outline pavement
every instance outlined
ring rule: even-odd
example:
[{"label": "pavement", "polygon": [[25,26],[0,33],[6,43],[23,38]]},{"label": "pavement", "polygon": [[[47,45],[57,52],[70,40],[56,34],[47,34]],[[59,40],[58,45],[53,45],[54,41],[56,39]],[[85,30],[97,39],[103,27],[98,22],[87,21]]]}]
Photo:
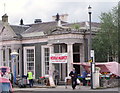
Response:
[{"label": "pavement", "polygon": [[17,88],[19,87],[13,88],[14,93],[29,93],[33,92],[31,93],[35,92],[36,93],[36,92],[40,93],[40,91],[43,93],[44,91],[48,91],[46,92],[48,93],[49,90],[49,92],[52,91],[56,91],[61,92],[59,91],[63,92],[62,91],[66,93],[69,91],[70,92],[71,91],[79,91],[80,92],[81,91],[86,93],[87,92],[91,93],[89,92],[93,93],[94,91],[96,93],[96,91],[101,92],[99,93],[103,92],[102,93],[106,91],[106,93],[119,93],[119,88],[118,87],[114,88],[105,88],[95,89],[91,89],[91,87],[89,86],[81,86],[77,85],[75,90],[73,90],[71,86],[69,84],[66,89],[65,85],[60,85],[55,87],[43,86],[34,85],[34,87],[30,88],[29,87],[25,88]]}]

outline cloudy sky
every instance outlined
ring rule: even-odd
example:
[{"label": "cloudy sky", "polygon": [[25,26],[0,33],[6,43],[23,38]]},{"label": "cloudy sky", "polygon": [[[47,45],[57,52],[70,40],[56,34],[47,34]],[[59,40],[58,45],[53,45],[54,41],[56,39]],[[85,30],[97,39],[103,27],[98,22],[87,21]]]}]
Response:
[{"label": "cloudy sky", "polygon": [[[96,22],[100,22],[99,17],[101,13],[102,12],[106,12],[110,11],[113,7],[117,6],[119,0],[0,0],[0,16],[1,16],[6,13],[9,17],[9,23],[12,24],[19,25],[19,22],[21,18],[24,20],[24,24],[29,24],[34,22],[34,19],[42,19],[43,22],[50,21],[52,21],[52,16],[58,14],[56,13],[62,14],[66,14],[66,12],[69,16],[68,17],[68,22],[73,22],[88,21],[88,11],[87,9],[89,5],[92,7],[92,21]],[[0,19],[1,21],[1,17]]]}]

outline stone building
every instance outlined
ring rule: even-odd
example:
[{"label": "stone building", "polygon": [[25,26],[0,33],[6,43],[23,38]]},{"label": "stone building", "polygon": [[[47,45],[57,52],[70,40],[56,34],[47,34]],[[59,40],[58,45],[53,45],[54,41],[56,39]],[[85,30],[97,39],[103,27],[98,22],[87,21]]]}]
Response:
[{"label": "stone building", "polygon": [[[70,23],[64,22],[59,19],[55,21],[47,22],[37,21],[36,20],[34,24],[23,25],[23,20],[21,18],[20,25],[10,25],[8,22],[8,18],[7,14],[6,14],[2,16],[2,20],[0,22],[0,65],[3,66],[9,66],[12,70],[12,66],[13,62],[12,61],[11,54],[14,50],[18,52],[18,56],[17,56],[15,61],[16,67],[16,74],[19,75],[26,75],[26,74],[28,70],[32,70],[34,74],[34,78],[37,78],[41,76],[50,75],[54,72],[52,71],[56,69],[58,70],[60,75],[60,79],[63,80],[68,75],[71,70],[73,66],[75,67],[78,73],[80,73],[82,67],[75,65],[72,65],[73,62],[86,62],[88,61],[89,37],[89,23],[87,22]],[[50,62],[50,56],[51,54],[58,55],[60,56],[66,54],[67,58],[65,63],[54,63]],[[100,30],[99,29],[99,23],[92,22],[92,35],[94,35],[96,31]]]}]

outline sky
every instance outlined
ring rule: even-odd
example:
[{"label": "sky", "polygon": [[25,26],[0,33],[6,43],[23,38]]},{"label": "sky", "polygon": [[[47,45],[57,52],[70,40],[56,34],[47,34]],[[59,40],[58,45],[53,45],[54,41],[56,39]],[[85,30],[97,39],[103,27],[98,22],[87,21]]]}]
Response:
[{"label": "sky", "polygon": [[72,23],[79,22],[87,21],[89,20],[88,15],[88,6],[90,5],[92,8],[92,21],[95,22],[100,22],[100,21],[99,17],[102,12],[109,12],[113,7],[117,6],[119,0],[0,0],[0,20],[2,20],[2,14],[3,16],[6,12],[9,18],[8,22],[11,24],[15,25],[19,25],[20,23],[20,19],[23,19],[24,24],[29,24],[34,23],[35,18],[36,19],[40,19],[44,22],[52,21],[52,16],[57,14],[58,12],[61,16],[61,14],[68,14],[68,22]]}]

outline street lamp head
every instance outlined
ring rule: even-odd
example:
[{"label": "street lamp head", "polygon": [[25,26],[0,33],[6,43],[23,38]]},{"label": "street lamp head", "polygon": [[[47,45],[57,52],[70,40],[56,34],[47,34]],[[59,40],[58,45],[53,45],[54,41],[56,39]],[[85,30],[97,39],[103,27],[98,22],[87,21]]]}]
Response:
[{"label": "street lamp head", "polygon": [[88,13],[91,14],[92,13],[91,9],[93,8],[89,5],[88,9]]},{"label": "street lamp head", "polygon": [[12,55],[16,55],[17,57],[18,53],[14,50],[11,54]]}]

